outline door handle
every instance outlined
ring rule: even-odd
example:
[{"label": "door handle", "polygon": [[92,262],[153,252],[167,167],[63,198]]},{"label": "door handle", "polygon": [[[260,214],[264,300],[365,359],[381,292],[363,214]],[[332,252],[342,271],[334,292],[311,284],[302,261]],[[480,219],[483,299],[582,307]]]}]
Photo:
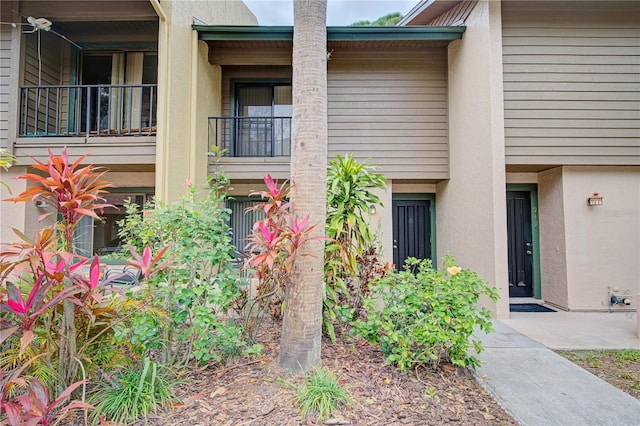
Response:
[{"label": "door handle", "polygon": [[532,250],[526,250],[526,254],[528,255],[532,255]]}]

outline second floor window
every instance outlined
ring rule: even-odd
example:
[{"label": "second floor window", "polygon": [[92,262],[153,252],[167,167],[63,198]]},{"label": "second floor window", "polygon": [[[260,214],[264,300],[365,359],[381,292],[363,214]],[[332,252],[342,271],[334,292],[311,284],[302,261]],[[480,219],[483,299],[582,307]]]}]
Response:
[{"label": "second floor window", "polygon": [[260,156],[269,157],[290,155],[291,133],[292,99],[291,85],[287,83],[245,83],[235,85],[235,115],[238,119],[236,125],[234,149],[234,156]]}]

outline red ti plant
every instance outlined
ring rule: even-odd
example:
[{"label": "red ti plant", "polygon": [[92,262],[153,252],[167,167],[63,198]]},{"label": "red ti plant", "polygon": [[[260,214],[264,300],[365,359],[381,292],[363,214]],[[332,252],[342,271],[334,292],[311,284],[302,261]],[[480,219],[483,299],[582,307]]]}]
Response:
[{"label": "red ti plant", "polygon": [[[5,382],[0,397],[0,412],[6,413],[8,424],[12,426],[27,425],[38,425],[47,426],[55,423],[60,416],[71,410],[78,409],[94,409],[92,405],[79,401],[75,401],[63,406],[62,405],[75,389],[84,384],[83,380],[74,383],[61,393],[59,397],[50,402],[48,391],[40,380],[33,378],[26,380],[19,376],[21,369],[11,378]],[[2,377],[0,372],[0,382]]]},{"label": "red ti plant", "polygon": [[60,222],[63,233],[64,248],[68,251],[72,251],[73,236],[78,222],[82,216],[86,215],[98,219],[96,209],[101,211],[106,207],[111,207],[101,195],[107,192],[105,188],[114,187],[107,181],[102,179],[107,171],[90,165],[80,167],[87,155],[81,156],[75,162],[71,163],[65,146],[60,156],[56,156],[49,149],[49,160],[46,164],[37,160],[32,167],[37,170],[44,173],[44,175],[29,173],[16,177],[20,179],[25,179],[31,184],[29,188],[16,197],[6,200],[17,202],[42,201],[55,207],[56,211],[43,214],[39,217],[39,221],[57,212],[60,216]]},{"label": "red ti plant", "polygon": [[258,304],[261,312],[268,311],[276,318],[280,318],[285,287],[292,273],[297,257],[303,255],[299,251],[301,246],[311,238],[311,233],[315,226],[309,223],[309,216],[301,219],[293,214],[291,204],[288,200],[290,189],[286,181],[281,185],[268,174],[264,179],[267,190],[251,193],[250,195],[260,195],[264,201],[255,205],[250,209],[264,211],[265,217],[254,224],[246,250],[249,255],[246,268],[254,270],[259,282],[256,296],[251,307]]},{"label": "red ti plant", "polygon": [[[73,238],[78,223],[82,216],[88,216],[98,219],[96,212],[110,206],[102,196],[108,188],[114,186],[102,179],[106,171],[91,165],[80,166],[87,156],[82,156],[74,162],[70,162],[67,150],[63,148],[61,155],[56,157],[49,149],[49,158],[46,164],[37,160],[32,167],[43,174],[29,173],[17,177],[27,180],[30,184],[27,190],[6,201],[21,202],[43,201],[55,207],[56,211],[44,214],[39,219],[57,213],[60,218],[58,223],[62,241],[62,251],[55,251],[48,253],[35,247],[18,250],[19,260],[12,265],[1,267],[5,272],[18,275],[26,269],[30,269],[32,285],[36,285],[43,272],[49,281],[58,281],[64,289],[74,288],[78,282],[68,270],[73,263],[71,258],[74,251]],[[76,308],[74,299],[70,297],[63,297],[63,314],[60,323],[58,364],[60,369],[59,374],[63,383],[71,383],[76,376],[77,364],[73,361],[77,354],[75,317]],[[44,271],[37,268],[43,263],[47,264]],[[89,291],[93,291],[90,279]]]}]

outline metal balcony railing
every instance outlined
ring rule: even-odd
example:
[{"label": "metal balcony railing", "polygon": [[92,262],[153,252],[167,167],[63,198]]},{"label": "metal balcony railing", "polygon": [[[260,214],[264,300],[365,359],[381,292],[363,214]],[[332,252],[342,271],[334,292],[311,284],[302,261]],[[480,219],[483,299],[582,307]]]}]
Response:
[{"label": "metal balcony railing", "polygon": [[271,157],[290,156],[291,148],[291,117],[249,117],[234,116],[230,117],[209,117],[209,148],[216,147],[225,150],[225,155],[235,157]]},{"label": "metal balcony railing", "polygon": [[157,84],[122,85],[66,85],[24,86],[20,87],[20,120],[18,130],[18,137],[98,136],[107,136],[156,135]]}]

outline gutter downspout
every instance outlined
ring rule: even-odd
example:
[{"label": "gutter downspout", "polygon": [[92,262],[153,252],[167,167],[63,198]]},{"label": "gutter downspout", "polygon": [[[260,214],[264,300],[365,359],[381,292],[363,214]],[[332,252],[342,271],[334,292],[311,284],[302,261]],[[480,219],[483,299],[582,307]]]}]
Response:
[{"label": "gutter downspout", "polygon": [[166,139],[168,122],[167,117],[167,108],[165,100],[168,90],[168,70],[169,28],[167,17],[158,0],[149,0],[159,18],[159,38],[158,53],[159,57],[158,72],[157,117],[155,176],[155,194],[158,199],[166,202],[169,198],[167,176],[168,170],[167,157],[167,143]]},{"label": "gutter downspout", "polygon": [[166,21],[166,16],[159,2],[159,0],[150,0],[150,2],[152,6],[162,22]]}]

